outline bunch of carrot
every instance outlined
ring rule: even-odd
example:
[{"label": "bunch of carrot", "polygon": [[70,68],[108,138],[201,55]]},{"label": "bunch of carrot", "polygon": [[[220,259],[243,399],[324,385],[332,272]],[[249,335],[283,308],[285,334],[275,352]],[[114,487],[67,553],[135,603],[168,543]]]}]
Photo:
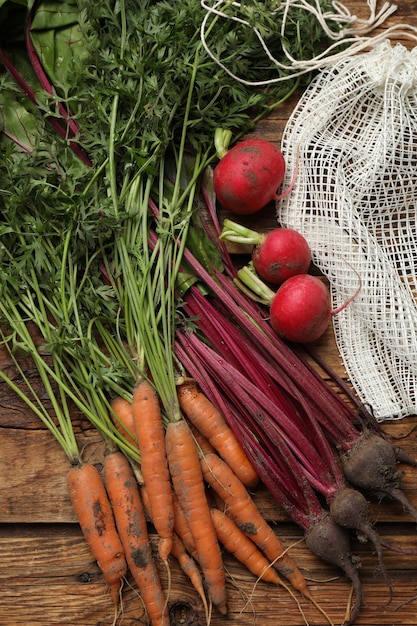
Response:
[{"label": "bunch of carrot", "polygon": [[[226,578],[221,549],[221,545],[252,572],[257,578],[289,589],[288,583],[307,598],[312,599],[304,577],[275,532],[262,516],[249,492],[258,483],[258,476],[232,431],[221,414],[202,392],[194,380],[188,379],[178,384],[178,398],[183,417],[176,422],[169,422],[164,428],[159,399],[151,382],[142,378],[134,388],[131,401],[120,397],[114,399],[112,406],[115,420],[119,428],[132,435],[137,444],[141,460],[142,494],[146,499],[148,514],[159,537],[158,551],[161,559],[167,563],[170,554],[174,555],[185,569],[205,604],[208,618],[211,604],[224,616],[227,612]],[[206,605],[205,593],[209,599]]]}]

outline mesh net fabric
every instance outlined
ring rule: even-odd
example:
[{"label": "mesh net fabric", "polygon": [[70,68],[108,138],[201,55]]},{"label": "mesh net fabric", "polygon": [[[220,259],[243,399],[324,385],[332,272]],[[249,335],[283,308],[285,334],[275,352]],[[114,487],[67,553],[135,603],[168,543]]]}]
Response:
[{"label": "mesh net fabric", "polygon": [[360,277],[362,287],[356,299],[333,318],[336,340],[345,369],[361,401],[371,408],[377,420],[397,419],[417,412],[417,241],[416,218],[417,190],[417,47],[410,51],[400,44],[393,45],[387,40],[368,52],[346,58],[320,73],[305,91],[287,123],[282,140],[282,149],[287,161],[287,173],[283,188],[288,185],[298,161],[297,181],[292,192],[277,205],[278,223],[298,229],[309,241],[315,263],[329,279],[333,308],[340,307],[357,289]]}]

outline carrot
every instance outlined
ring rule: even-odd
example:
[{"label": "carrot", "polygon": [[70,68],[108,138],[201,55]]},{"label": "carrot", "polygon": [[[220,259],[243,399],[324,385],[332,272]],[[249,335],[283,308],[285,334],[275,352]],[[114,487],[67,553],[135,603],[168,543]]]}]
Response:
[{"label": "carrot", "polygon": [[[172,546],[171,553],[177,560],[182,570],[189,578],[202,600],[206,615],[208,615],[208,611],[207,602],[202,581],[201,574],[195,561],[187,549],[180,535],[176,533],[177,523],[174,527]],[[145,486],[141,485],[140,491],[145,509],[146,513],[152,522],[152,517],[149,500]],[[187,537],[191,542],[191,549],[195,552],[194,544],[184,515],[181,509],[181,526],[185,526]],[[179,508],[178,501],[174,492],[174,511],[176,519]]]},{"label": "carrot", "polygon": [[293,586],[305,596],[311,599],[305,578],[285,549],[280,539],[263,517],[243,484],[233,471],[217,454],[210,453],[201,458],[201,465],[204,478],[207,482],[222,499],[226,506],[227,511],[237,524],[252,540],[265,555],[268,560],[273,563],[279,572],[289,580]]},{"label": "carrot", "polygon": [[73,467],[69,470],[67,478],[68,491],[82,531],[85,538],[98,565],[110,587],[112,599],[116,606],[119,602],[119,597],[122,581],[128,570],[123,547],[116,528],[112,510],[101,475],[95,465],[85,463]]},{"label": "carrot", "polygon": [[195,589],[198,593],[203,603],[206,615],[208,616],[209,612],[203,583],[200,571],[194,559],[188,553],[180,537],[174,532],[173,537],[172,554],[177,560],[182,570],[189,578]]},{"label": "carrot", "polygon": [[122,452],[114,451],[107,454],[104,461],[104,473],[106,486],[113,509],[117,527],[126,555],[127,564],[140,593],[152,626],[168,626],[170,622],[167,603],[150,546],[144,507],[141,500],[137,482],[129,462]]},{"label": "carrot", "polygon": [[143,483],[139,483],[140,492],[141,498],[145,511],[145,513],[150,521],[152,522],[152,517],[149,499],[148,493],[144,484]]},{"label": "carrot", "polygon": [[189,421],[189,426],[197,446],[197,449],[201,451],[204,454],[211,452],[215,452],[215,449],[206,437]]},{"label": "carrot", "polygon": [[174,528],[176,533],[180,538],[184,544],[187,551],[194,559],[198,560],[195,543],[185,512],[180,504],[176,493],[174,492],[173,502],[174,504]]},{"label": "carrot", "polygon": [[206,438],[239,477],[242,482],[249,488],[255,487],[258,481],[258,474],[233,432],[226,422],[222,415],[198,387],[195,381],[189,380],[178,387],[178,395],[180,406],[186,417]]},{"label": "carrot", "polygon": [[216,508],[211,508],[211,514],[219,541],[226,549],[231,554],[238,560],[251,572],[258,578],[274,584],[283,584],[277,571],[260,551],[255,544],[237,525],[228,515]]},{"label": "carrot", "polygon": [[153,524],[160,539],[158,548],[161,559],[167,564],[168,558],[171,551],[174,522],[173,498],[165,447],[165,436],[158,396],[151,384],[146,379],[142,379],[134,386],[132,406],[133,410],[134,426],[141,458],[141,470],[144,482],[149,499]]},{"label": "carrot", "polygon": [[111,401],[111,407],[113,412],[112,416],[113,422],[119,432],[133,447],[137,448],[138,444],[135,434],[135,427],[134,423],[132,403],[123,397],[117,396]]},{"label": "carrot", "polygon": [[227,614],[227,603],[224,567],[220,548],[211,516],[197,450],[191,431],[184,419],[169,422],[166,431],[166,444],[168,461],[175,492],[180,505],[183,509],[195,543],[198,562],[202,570],[208,592],[209,599],[222,615]]}]

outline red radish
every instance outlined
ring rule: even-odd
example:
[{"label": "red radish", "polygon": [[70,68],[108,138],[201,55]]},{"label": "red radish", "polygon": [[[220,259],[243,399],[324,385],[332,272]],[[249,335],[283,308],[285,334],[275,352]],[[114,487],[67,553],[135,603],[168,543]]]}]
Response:
[{"label": "red radish", "polygon": [[265,280],[273,284],[281,284],[286,280],[292,276],[307,273],[311,262],[311,255],[309,246],[303,235],[295,230],[288,228],[278,228],[264,235],[262,242],[254,247],[252,254],[252,262],[255,269],[259,276]]},{"label": "red radish", "polygon": [[233,213],[242,215],[255,213],[274,199],[278,199],[277,190],[283,182],[286,167],[283,155],[275,145],[266,140],[255,138],[241,141],[224,154],[215,168],[213,174],[213,182],[215,194],[223,207]]},{"label": "red radish", "polygon": [[283,283],[270,303],[270,317],[271,325],[278,335],[291,342],[308,343],[316,340],[325,332],[331,318],[332,313],[329,303],[329,294],[327,288],[318,277],[306,273],[291,277]]},{"label": "red radish", "polygon": [[352,302],[361,289],[361,282],[353,295],[337,309],[331,309],[329,301],[329,291],[320,278],[309,274],[298,274],[287,279],[275,292],[266,285],[253,270],[250,264],[238,270],[238,277],[243,285],[251,290],[253,297],[270,307],[270,323],[275,332],[283,339],[295,343],[309,343],[318,339],[326,330],[332,316],[336,315]]},{"label": "red radish", "polygon": [[230,220],[225,218],[220,238],[238,243],[249,244],[254,244],[251,257],[253,266],[257,274],[264,280],[275,285],[281,284],[291,276],[299,274],[307,273],[311,262],[311,254],[308,242],[302,234],[292,228],[277,228],[267,233],[260,233]]}]

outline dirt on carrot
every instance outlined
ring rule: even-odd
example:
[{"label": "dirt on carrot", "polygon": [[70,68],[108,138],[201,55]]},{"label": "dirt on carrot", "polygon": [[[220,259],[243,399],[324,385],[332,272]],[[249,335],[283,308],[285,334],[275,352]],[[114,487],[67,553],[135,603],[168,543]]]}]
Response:
[{"label": "dirt on carrot", "polygon": [[85,463],[71,468],[67,477],[68,491],[82,531],[85,538],[97,563],[110,587],[112,599],[115,605],[119,604],[122,583],[127,571],[127,565],[123,546],[116,527],[112,509],[102,478],[97,468],[91,464]]},{"label": "dirt on carrot", "polygon": [[201,460],[201,464],[204,479],[222,499],[228,512],[242,531],[246,533],[266,557],[291,584],[306,597],[312,599],[304,576],[286,550],[278,536],[262,516],[256,505],[243,484],[226,463],[216,454],[206,454]]},{"label": "dirt on carrot", "polygon": [[116,522],[117,529],[124,549],[129,569],[138,588],[152,626],[168,626],[170,621],[167,602],[150,546],[144,507],[141,500],[137,482],[128,460],[119,450],[106,455],[104,462],[104,472],[106,488],[109,496]]},{"label": "dirt on carrot", "polygon": [[211,514],[219,541],[226,549],[231,554],[259,579],[278,585],[283,583],[277,571],[273,566],[260,551],[255,544],[226,513],[216,508],[211,507]]}]

